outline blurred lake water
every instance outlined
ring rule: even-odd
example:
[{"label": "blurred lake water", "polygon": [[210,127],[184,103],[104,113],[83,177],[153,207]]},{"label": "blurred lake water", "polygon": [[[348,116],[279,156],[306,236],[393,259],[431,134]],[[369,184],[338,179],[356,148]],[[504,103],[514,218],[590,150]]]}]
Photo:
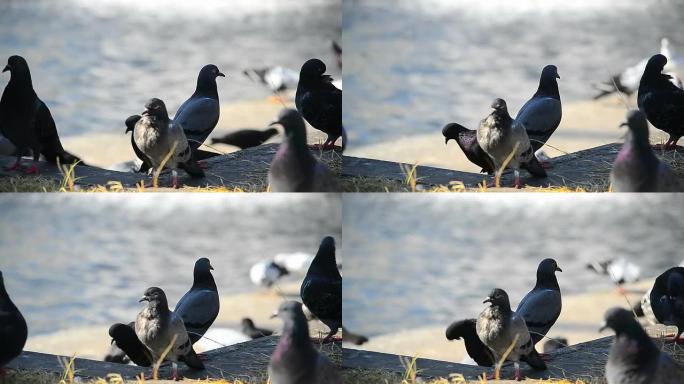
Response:
[{"label": "blurred lake water", "polygon": [[669,37],[675,55],[684,56],[684,2],[679,0],[582,0],[574,1],[552,0],[422,0],[374,1],[346,0],[343,4],[343,21],[345,52],[344,87],[344,120],[353,146],[370,145],[419,134],[439,134],[446,122],[457,121],[473,129],[488,112],[491,101],[497,97],[505,98],[513,115],[536,90],[541,69],[548,64],[557,64],[560,76],[559,86],[563,102],[590,99],[594,94],[591,83],[609,79],[611,75],[660,51],[660,38]]},{"label": "blurred lake water", "polygon": [[[0,62],[4,64],[11,54],[23,55],[28,60],[35,90],[50,109],[62,136],[80,135],[86,133],[124,133],[124,119],[132,114],[143,112],[145,100],[154,97],[164,100],[171,114],[193,93],[199,69],[207,63],[216,64],[227,77],[218,79],[218,91],[222,102],[267,98],[271,94],[267,88],[248,79],[241,73],[242,69],[272,65],[281,65],[298,71],[302,64],[311,57],[318,57],[328,63],[329,71],[340,78],[331,47],[332,40],[341,40],[340,0],[315,0],[303,2],[292,0],[268,0],[264,1],[234,0],[229,1],[137,0],[5,0],[0,2]],[[4,88],[9,78],[9,73],[0,75],[0,87]]]},{"label": "blurred lake water", "polygon": [[614,289],[609,278],[586,269],[586,264],[592,261],[624,257],[642,267],[642,277],[654,277],[669,267],[680,264],[684,258],[681,248],[684,217],[674,207],[683,205],[684,198],[676,195],[560,195],[488,194],[484,196],[465,195],[346,194],[343,198],[344,212],[343,219],[345,271],[343,291],[344,319],[347,328],[371,335],[385,334],[437,324],[446,326],[454,319],[477,316],[483,308],[482,301],[495,286],[508,291],[513,307],[535,285],[537,264],[547,256],[556,259],[563,272],[557,274],[563,294],[579,293]]},{"label": "blurred lake water", "polygon": [[0,238],[0,268],[3,272],[7,289],[27,320],[32,336],[67,328],[112,323],[134,318],[140,308],[138,300],[147,287],[158,286],[165,290],[172,307],[192,285],[194,262],[201,257],[208,257],[214,268],[213,274],[222,295],[259,290],[249,279],[249,269],[256,261],[273,258],[277,253],[305,252],[315,254],[322,238],[327,235],[335,237],[341,250],[341,209],[339,196],[316,194],[303,195],[243,194],[230,195],[198,194],[146,194],[132,197],[121,195],[43,195],[4,195],[0,200],[1,223]]}]

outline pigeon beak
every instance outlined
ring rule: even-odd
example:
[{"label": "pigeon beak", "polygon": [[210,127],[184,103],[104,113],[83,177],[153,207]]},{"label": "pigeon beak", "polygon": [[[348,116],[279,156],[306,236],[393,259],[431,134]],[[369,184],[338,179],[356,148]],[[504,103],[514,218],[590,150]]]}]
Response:
[{"label": "pigeon beak", "polygon": [[488,297],[489,298],[487,298],[483,301],[483,305],[485,303],[491,303],[492,301],[492,299]]},{"label": "pigeon beak", "polygon": [[226,77],[224,76],[226,75],[221,72],[220,71],[217,75],[217,77]]},{"label": "pigeon beak", "polygon": [[277,311],[273,313],[272,314],[269,318],[272,319],[278,317],[278,313]]},{"label": "pigeon beak", "polygon": [[606,328],[608,328],[607,324],[604,322],[599,329],[599,332],[603,332]]},{"label": "pigeon beak", "polygon": [[447,142],[452,138],[446,137],[445,137],[445,145],[449,143]]},{"label": "pigeon beak", "polygon": [[555,77],[558,79],[560,79],[560,77],[558,73],[557,72]]},{"label": "pigeon beak", "polygon": [[212,267],[210,263],[209,268],[210,270],[214,270],[213,265]]},{"label": "pigeon beak", "polygon": [[619,128],[623,127],[628,126],[628,123],[626,122],[624,122],[620,124],[619,127]]},{"label": "pigeon beak", "polygon": [[139,303],[147,301],[149,301],[149,298],[145,296],[143,296],[143,297],[139,299]]},{"label": "pigeon beak", "polygon": [[269,128],[271,126],[277,125],[281,125],[281,126],[283,125],[281,121],[279,120],[275,120],[273,121],[269,124]]},{"label": "pigeon beak", "polygon": [[555,271],[562,272],[563,272],[561,268],[557,266],[556,267]]},{"label": "pigeon beak", "polygon": [[5,66],[2,72],[5,73],[3,72],[11,71],[11,67],[9,64]]}]

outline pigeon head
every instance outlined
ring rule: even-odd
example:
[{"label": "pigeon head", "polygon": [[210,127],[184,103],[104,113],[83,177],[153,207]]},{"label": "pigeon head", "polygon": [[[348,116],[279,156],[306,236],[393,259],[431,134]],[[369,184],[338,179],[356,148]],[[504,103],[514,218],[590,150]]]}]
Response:
[{"label": "pigeon head", "polygon": [[285,301],[281,303],[278,309],[270,318],[280,317],[286,324],[291,323],[299,322],[306,323],[306,318],[302,309],[302,303],[294,301]]},{"label": "pigeon head", "polygon": [[255,326],[253,321],[249,318],[244,318],[241,320],[241,324],[243,328],[254,328]]},{"label": "pigeon head", "polygon": [[168,119],[168,113],[165,105],[163,101],[156,98],[151,98],[145,105],[145,110],[141,115],[146,116],[164,120]]},{"label": "pigeon head", "polygon": [[664,55],[660,54],[654,55],[648,60],[644,74],[649,75],[655,75],[660,74],[663,69],[668,61]]},{"label": "pigeon head", "polygon": [[538,267],[537,272],[537,279],[536,288],[552,288],[559,289],[558,283],[554,272],[562,272],[562,268],[558,267],[557,263],[554,259],[548,258],[541,261]]},{"label": "pigeon head", "polygon": [[633,142],[646,146],[649,146],[649,132],[646,117],[641,111],[637,110],[632,110],[627,113],[627,117],[626,121],[621,124],[620,127],[627,126],[629,129],[629,137],[631,137]]},{"label": "pigeon head", "polygon": [[30,72],[27,61],[23,57],[16,55],[8,57],[8,61],[2,72],[7,72],[8,70],[11,74],[10,82],[15,81],[28,81],[29,85],[31,82],[31,77]]},{"label": "pigeon head", "polygon": [[605,312],[603,324],[599,331],[603,331],[608,328],[613,329],[618,336],[625,334],[632,337],[648,337],[643,329],[636,319],[632,312],[623,308],[614,307]]},{"label": "pigeon head", "polygon": [[554,99],[560,100],[560,95],[556,79],[560,79],[557,69],[556,65],[548,65],[543,68],[540,76],[539,85],[537,90],[534,96],[547,97],[556,98]]},{"label": "pigeon head", "polygon": [[196,261],[194,268],[193,275],[194,279],[193,284],[193,288],[207,288],[215,290],[217,289],[213,276],[210,272],[214,269],[211,264],[208,258],[201,258]]},{"label": "pigeon head", "polygon": [[207,273],[211,270],[214,270],[208,258],[201,258],[196,261],[194,268],[194,270],[197,274],[197,272]]},{"label": "pigeon head", "polygon": [[213,98],[218,100],[218,94],[216,80],[217,77],[225,77],[225,75],[219,70],[217,66],[212,64],[208,64],[203,67],[200,71],[197,80],[196,88],[193,96],[200,96]]},{"label": "pigeon head", "polygon": [[286,136],[299,145],[306,145],[306,127],[303,119],[299,112],[294,109],[287,109],[287,108],[280,111],[277,120],[272,122],[269,126],[272,126],[277,124],[283,126]]},{"label": "pigeon head", "polygon": [[336,251],[334,238],[327,236],[322,240],[318,251],[313,260],[309,270],[317,273],[321,273],[330,276],[340,276],[336,263],[335,252]]},{"label": "pigeon head", "polygon": [[499,98],[497,98],[492,102],[491,107],[491,108],[497,111],[507,111],[507,107],[506,103],[503,99]]},{"label": "pigeon head", "polygon": [[125,121],[126,129],[125,133],[127,133],[134,130],[136,123],[140,120],[141,116],[139,115],[133,115],[128,117]]},{"label": "pigeon head", "polygon": [[506,292],[502,289],[498,288],[494,288],[490,293],[488,297],[482,303],[489,303],[493,306],[495,306],[510,310],[510,305],[509,298]]},{"label": "pigeon head", "polygon": [[543,68],[541,75],[541,79],[560,79],[560,77],[558,73],[557,68],[555,65],[548,65]]},{"label": "pigeon head", "polygon": [[119,340],[123,339],[127,337],[131,334],[132,328],[127,325],[119,323],[115,323],[110,327],[108,332],[110,336],[113,340],[111,341]]},{"label": "pigeon head", "polygon": [[324,74],[326,70],[326,65],[320,59],[312,58],[304,63],[301,68],[300,73],[300,77],[305,79],[310,78],[317,78]]},{"label": "pigeon head", "polygon": [[148,302],[152,306],[157,307],[159,306],[168,308],[167,298],[164,292],[161,288],[155,287],[149,287],[144,293],[139,302]]},{"label": "pigeon head", "polygon": [[[681,274],[677,273],[669,273],[667,281],[667,292],[668,296],[673,297],[680,297],[684,295],[684,278]],[[0,284],[1,282],[1,274],[0,276]]]},{"label": "pigeon head", "polygon": [[445,145],[450,139],[456,140],[459,134],[468,130],[460,124],[453,123],[449,123],[442,129],[442,133],[445,138]]},{"label": "pigeon head", "polygon": [[225,77],[225,75],[220,71],[216,65],[212,64],[208,64],[203,67],[200,71],[198,76],[198,80],[207,80],[212,81],[219,77]]}]

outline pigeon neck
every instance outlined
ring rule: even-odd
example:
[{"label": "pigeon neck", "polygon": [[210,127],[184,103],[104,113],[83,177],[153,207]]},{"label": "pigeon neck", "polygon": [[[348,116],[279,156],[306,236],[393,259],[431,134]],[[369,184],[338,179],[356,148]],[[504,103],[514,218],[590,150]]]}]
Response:
[{"label": "pigeon neck", "polygon": [[12,72],[10,79],[7,85],[8,88],[20,91],[24,91],[28,93],[33,91],[32,83],[32,79],[29,71],[27,69],[25,73],[17,74],[16,72]]},{"label": "pigeon neck", "polygon": [[493,114],[495,118],[499,124],[494,127],[499,127],[502,129],[506,127],[509,127],[513,120],[506,109],[502,110],[494,110]]},{"label": "pigeon neck", "polygon": [[207,97],[215,99],[218,99],[218,94],[216,80],[214,79],[207,79],[200,76],[197,81],[196,89],[193,96],[200,96]]},{"label": "pigeon neck", "polygon": [[321,254],[317,254],[312,263],[309,270],[316,272],[324,274],[328,276],[340,278],[341,280],[341,276],[337,267],[335,258],[334,254],[332,255]]},{"label": "pigeon neck", "polygon": [[630,145],[627,147],[632,147],[637,151],[643,153],[652,153],[649,141],[648,129],[644,130],[630,130],[627,134],[626,141]]},{"label": "pigeon neck", "polygon": [[195,270],[194,273],[194,279],[192,288],[205,288],[210,289],[217,292],[217,287],[213,276],[210,271],[202,270],[201,271]]},{"label": "pigeon neck", "polygon": [[549,273],[542,271],[537,271],[537,281],[534,289],[539,288],[552,289],[560,291],[560,288],[555,273]]},{"label": "pigeon neck", "polygon": [[290,131],[286,134],[289,144],[290,142],[293,148],[302,149],[307,149],[307,142],[306,129],[304,128],[302,129],[294,129]]},{"label": "pigeon neck", "polygon": [[16,308],[9,296],[1,280],[0,281],[0,309],[7,310],[12,310]]},{"label": "pigeon neck", "polygon": [[166,315],[170,313],[167,302],[165,301],[150,301],[148,305],[148,309],[149,311],[152,315],[161,316]]},{"label": "pigeon neck", "polygon": [[286,342],[298,346],[310,346],[311,342],[310,340],[308,324],[306,319],[302,313],[290,318],[285,319],[282,338],[286,338]]},{"label": "pigeon neck", "polygon": [[556,99],[560,101],[560,96],[557,82],[555,78],[542,76],[540,80],[538,88],[534,96],[539,96],[550,97]]},{"label": "pigeon neck", "polygon": [[[616,339],[612,347],[611,356],[615,355],[617,359],[622,360],[623,362],[641,365],[658,356],[660,352],[656,346],[640,325],[636,321],[626,327],[628,328],[616,333]],[[633,345],[636,341],[638,347],[634,349]]]},{"label": "pigeon neck", "polygon": [[498,312],[501,316],[506,317],[512,313],[512,310],[510,306],[510,303],[506,302],[507,303],[500,303],[492,306],[492,308],[494,312]]}]

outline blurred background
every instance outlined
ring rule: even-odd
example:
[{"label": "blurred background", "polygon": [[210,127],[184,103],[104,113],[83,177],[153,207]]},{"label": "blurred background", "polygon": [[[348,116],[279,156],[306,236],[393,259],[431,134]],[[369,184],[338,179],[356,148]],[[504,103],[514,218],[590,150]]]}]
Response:
[{"label": "blurred background", "polygon": [[[341,13],[339,0],[315,0],[303,2],[291,0],[235,1],[208,0],[200,3],[177,0],[105,0],[96,2],[84,0],[9,0],[0,2],[0,49],[3,62],[12,54],[22,55],[29,63],[35,88],[39,96],[50,108],[65,146],[91,164],[105,166],[134,158],[129,137],[124,134],[126,117],[143,111],[146,100],[155,97],[164,100],[171,115],[194,91],[199,70],[206,64],[215,63],[227,78],[218,78],[218,91],[222,107],[221,119],[213,135],[239,128],[263,128],[277,115],[282,103],[268,99],[273,94],[266,86],[250,79],[241,72],[246,69],[280,66],[299,72],[302,63],[315,56],[327,63],[329,73],[339,79],[340,75],[331,41],[341,42]],[[6,73],[0,76],[0,87],[4,88],[10,76]],[[225,152],[235,148],[219,146]],[[294,105],[290,99],[285,104]]]},{"label": "blurred background", "polygon": [[[554,258],[563,271],[556,274],[563,294],[563,313],[547,337],[564,336],[573,344],[601,337],[598,331],[604,313],[609,307],[634,305],[652,284],[652,279],[668,268],[680,264],[684,258],[681,249],[681,230],[684,218],[670,207],[681,204],[681,198],[675,195],[647,196],[552,195],[530,196],[503,194],[486,196],[412,195],[345,194],[344,199],[345,273],[343,293],[345,327],[370,336],[370,342],[360,348],[377,351],[459,362],[464,356],[463,341],[446,341],[445,330],[453,321],[477,317],[485,306],[481,303],[494,287],[504,288],[509,295],[513,309],[535,285],[537,265],[545,258]],[[639,267],[638,282],[627,286],[627,296],[619,295],[610,277],[588,269],[587,264],[612,259]]]},{"label": "blurred background", "polygon": [[284,296],[298,297],[300,282],[306,272],[294,271],[270,288],[254,284],[250,278],[251,267],[258,262],[272,260],[278,255],[315,255],[322,238],[329,235],[337,239],[338,256],[341,254],[341,208],[339,196],[328,194],[309,194],[302,196],[274,194],[196,195],[176,196],[161,194],[132,198],[125,196],[82,195],[78,196],[53,195],[49,196],[7,195],[0,199],[2,218],[0,268],[4,275],[6,288],[28,322],[29,332],[27,350],[70,355],[76,353],[81,357],[102,358],[111,341],[106,331],[112,323],[133,321],[141,308],[138,300],[147,287],[158,286],[165,290],[171,308],[192,285],[194,262],[201,257],[209,258],[214,269],[213,273],[221,298],[222,310],[212,329],[225,327],[233,330],[232,335],[239,335],[241,317],[252,317],[257,324],[280,328],[278,320],[267,320]]},{"label": "blurred background", "polygon": [[[660,51],[662,38],[668,38],[676,73],[684,75],[684,2],[677,0],[582,0],[569,2],[560,0],[481,1],[467,0],[429,0],[367,1],[348,0],[343,3],[344,18],[345,70],[344,120],[349,133],[350,155],[429,165],[478,172],[479,168],[469,163],[454,141],[445,146],[441,130],[446,123],[457,122],[473,130],[489,112],[493,98],[501,97],[507,101],[512,117],[536,91],[541,70],[546,64],[556,64],[561,78],[558,82],[563,106],[563,120],[551,139],[544,150],[550,157],[621,140],[623,133],[618,128],[626,113],[625,103],[615,95],[592,101],[597,92],[591,84],[604,81]],[[652,139],[657,142],[665,135],[652,129]],[[636,106],[635,95],[627,100],[631,108]]]}]

